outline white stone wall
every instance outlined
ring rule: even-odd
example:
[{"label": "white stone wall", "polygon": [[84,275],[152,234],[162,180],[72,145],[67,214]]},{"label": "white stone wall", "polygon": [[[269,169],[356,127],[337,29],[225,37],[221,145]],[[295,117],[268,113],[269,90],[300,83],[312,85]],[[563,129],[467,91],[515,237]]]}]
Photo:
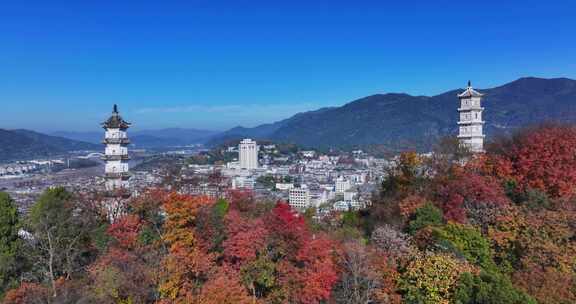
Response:
[{"label": "white stone wall", "polygon": [[[460,97],[459,117],[460,119],[458,123],[459,127],[459,132],[458,137],[462,144],[468,146],[471,151],[476,152],[482,152],[484,139],[483,126],[484,122],[482,119],[482,115],[483,109],[481,105],[481,97],[473,96],[469,96],[465,97]],[[472,90],[470,87],[468,90]]]},{"label": "white stone wall", "polygon": [[[115,159],[113,160],[107,160],[105,166],[105,174],[117,174],[128,173],[129,169],[128,160]],[[107,143],[105,149],[105,156],[128,156],[128,148],[126,145],[117,143]],[[129,184],[128,180],[124,179],[118,175],[118,177],[108,176],[106,182],[106,190],[112,191],[124,188],[128,188]],[[114,129],[107,129],[105,133],[105,139],[127,139],[127,135],[125,131],[116,128]]]}]

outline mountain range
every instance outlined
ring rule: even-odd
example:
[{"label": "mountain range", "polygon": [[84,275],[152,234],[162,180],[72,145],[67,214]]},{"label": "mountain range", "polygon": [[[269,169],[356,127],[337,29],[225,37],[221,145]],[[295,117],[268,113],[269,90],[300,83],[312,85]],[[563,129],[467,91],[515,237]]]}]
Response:
[{"label": "mountain range", "polygon": [[[464,89],[456,89],[434,96],[414,96],[402,93],[376,94],[356,100],[339,107],[327,108],[316,111],[297,114],[285,120],[252,128],[237,127],[211,138],[208,143],[216,145],[229,140],[245,137],[293,143],[303,146],[319,148],[347,148],[380,145],[394,151],[406,149],[428,150],[440,137],[457,134],[457,128],[459,100],[456,95]],[[485,124],[485,132],[488,137],[499,134],[508,133],[517,128],[546,121],[566,122],[571,123],[576,122],[576,80],[564,78],[547,79],[527,77],[493,88],[478,90],[485,95],[483,100]]]},{"label": "mountain range", "polygon": [[[165,128],[167,129],[151,130],[145,130],[130,132],[129,130],[129,136],[134,148],[155,148],[175,146],[183,146],[202,143],[219,133],[218,131],[177,128]],[[81,132],[59,131],[51,133],[51,135],[97,144],[101,143],[103,136],[103,132]]]},{"label": "mountain range", "polygon": [[77,151],[101,149],[101,145],[78,141],[73,140],[61,137],[53,136],[48,135],[28,130],[10,130],[0,129],[0,162],[18,159],[42,158],[64,153],[71,151]]},{"label": "mountain range", "polygon": [[[459,103],[457,96],[464,89],[457,89],[433,96],[414,96],[402,93],[376,94],[356,100],[339,107],[324,108],[314,111],[299,113],[283,120],[250,128],[238,127],[222,132],[176,128],[129,132],[134,148],[151,148],[180,146],[201,143],[213,146],[247,137],[262,140],[291,143],[306,147],[319,148],[358,148],[378,146],[390,151],[407,149],[428,150],[440,137],[457,133],[458,109]],[[509,133],[520,127],[547,121],[576,123],[576,80],[561,78],[548,79],[527,77],[494,88],[477,89],[485,95],[483,102],[485,124],[485,132],[489,140],[494,135]],[[26,130],[0,130],[0,161],[17,158],[42,157],[74,150],[101,150],[102,132],[56,132],[48,135]]]}]

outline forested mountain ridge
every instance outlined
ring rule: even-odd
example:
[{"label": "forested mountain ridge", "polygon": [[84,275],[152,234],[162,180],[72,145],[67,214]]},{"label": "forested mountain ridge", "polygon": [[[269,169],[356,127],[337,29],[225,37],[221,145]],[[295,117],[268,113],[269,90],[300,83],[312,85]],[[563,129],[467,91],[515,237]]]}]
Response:
[{"label": "forested mountain ridge", "polygon": [[102,149],[102,146],[90,143],[68,139],[62,137],[52,136],[24,129],[10,130],[0,129],[0,161],[7,161],[15,159],[23,159],[43,157],[47,157],[71,151]]},{"label": "forested mountain ridge", "polygon": [[[339,148],[375,145],[383,145],[392,150],[412,149],[427,150],[441,137],[456,134],[458,115],[457,110],[459,102],[457,96],[463,89],[456,89],[434,96],[414,96],[402,93],[376,94],[353,101],[342,106],[314,112],[301,113],[283,121],[272,124],[275,128],[262,130],[265,125],[252,128],[238,128],[228,131],[228,139],[241,136],[288,142],[311,147],[334,147]],[[508,132],[523,126],[545,121],[568,122],[576,122],[576,80],[561,78],[548,79],[527,77],[491,89],[479,89],[485,96],[482,104],[485,108],[484,117],[486,122],[485,129],[487,136]],[[218,136],[211,141],[218,143]]]}]

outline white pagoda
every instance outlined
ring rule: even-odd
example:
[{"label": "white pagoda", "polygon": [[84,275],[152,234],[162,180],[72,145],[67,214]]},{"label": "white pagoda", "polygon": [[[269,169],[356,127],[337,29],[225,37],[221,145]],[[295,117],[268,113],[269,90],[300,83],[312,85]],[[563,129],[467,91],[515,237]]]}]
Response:
[{"label": "white pagoda", "polygon": [[105,145],[105,154],[102,159],[106,162],[105,167],[106,190],[111,193],[116,193],[128,188],[130,175],[129,172],[129,166],[128,145],[130,142],[125,131],[130,127],[130,123],[127,122],[119,115],[117,105],[114,105],[111,117],[102,124],[102,126],[105,130],[105,138],[103,142]]},{"label": "white pagoda", "polygon": [[459,133],[458,138],[461,144],[467,146],[471,152],[483,152],[484,150],[483,144],[485,135],[483,133],[483,128],[484,122],[482,118],[482,113],[484,109],[481,105],[482,97],[485,96],[472,88],[470,80],[465,91],[458,95],[460,102],[460,107],[458,108],[459,114]]}]

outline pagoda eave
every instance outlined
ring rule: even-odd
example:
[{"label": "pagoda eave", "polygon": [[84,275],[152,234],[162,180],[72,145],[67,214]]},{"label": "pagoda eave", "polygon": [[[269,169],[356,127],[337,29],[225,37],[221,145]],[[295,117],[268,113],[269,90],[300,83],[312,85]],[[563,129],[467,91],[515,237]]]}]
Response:
[{"label": "pagoda eave", "polygon": [[102,141],[103,144],[129,144],[131,143],[129,139],[127,138],[119,139],[111,138],[107,138]]},{"label": "pagoda eave", "polygon": [[481,125],[485,124],[485,121],[460,121],[459,120],[458,125]]}]

